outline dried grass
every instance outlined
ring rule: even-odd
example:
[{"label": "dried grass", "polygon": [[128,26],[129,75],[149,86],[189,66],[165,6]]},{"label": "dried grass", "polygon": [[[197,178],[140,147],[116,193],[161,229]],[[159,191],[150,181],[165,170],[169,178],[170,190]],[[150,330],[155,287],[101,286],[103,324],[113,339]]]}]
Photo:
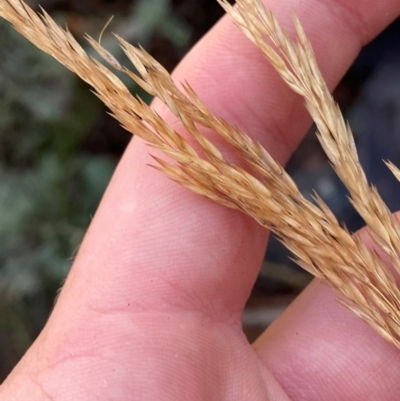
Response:
[{"label": "dried grass", "polygon": [[[186,82],[180,91],[163,67],[142,49],[135,48],[121,38],[117,37],[124,51],[140,73],[140,77],[119,64],[117,60],[93,39],[88,38],[89,42],[112,67],[127,74],[148,92],[162,100],[180,120],[187,131],[197,142],[196,149],[148,106],[133,96],[118,78],[103,65],[89,57],[68,31],[62,29],[44,12],[39,16],[20,0],[0,0],[0,16],[10,21],[19,32],[38,47],[55,58],[93,87],[96,94],[109,108],[113,114],[129,132],[139,136],[169,157],[171,163],[154,156],[158,169],[180,184],[227,207],[239,209],[276,233],[284,244],[293,252],[299,265],[334,288],[338,293],[342,302],[390,342],[400,349],[400,294],[392,274],[379,256],[367,248],[357,236],[353,236],[341,226],[326,205],[316,196],[317,206],[306,200],[281,166],[275,162],[265,149],[238,128],[213,115]],[[290,87],[305,98],[307,107],[318,128],[318,138],[339,176],[350,191],[352,203],[365,220],[376,243],[388,256],[396,270],[400,273],[399,248],[400,228],[375,189],[369,185],[359,162],[351,131],[345,122],[320,73],[312,49],[298,20],[293,16],[298,40],[293,42],[280,27],[272,13],[265,10],[260,0],[238,0],[235,9],[224,0],[218,0],[242,30],[260,49]],[[254,175],[243,168],[228,162],[214,144],[202,134],[201,127],[211,129],[238,150]],[[397,178],[400,173],[395,166],[387,164]]]}]

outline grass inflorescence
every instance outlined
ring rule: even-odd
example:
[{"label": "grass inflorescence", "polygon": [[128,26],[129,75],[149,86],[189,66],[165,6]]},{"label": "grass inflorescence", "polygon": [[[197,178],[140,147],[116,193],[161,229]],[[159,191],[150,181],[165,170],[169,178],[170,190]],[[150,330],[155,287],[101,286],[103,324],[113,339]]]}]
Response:
[{"label": "grass inflorescence", "polygon": [[[149,93],[163,101],[177,117],[196,144],[185,138],[169,125],[148,105],[131,94],[119,78],[101,63],[89,57],[70,33],[57,25],[44,10],[41,15],[36,13],[21,0],[1,0],[0,5],[0,16],[6,19],[24,36],[38,47],[58,60],[90,85],[116,118],[129,132],[140,137],[169,157],[167,161],[155,156],[156,168],[175,181],[195,192],[228,207],[240,210],[277,234],[280,239],[293,253],[299,265],[335,289],[340,296],[340,301],[365,321],[386,339],[400,348],[400,294],[392,273],[377,253],[367,248],[357,235],[352,235],[339,222],[319,197],[315,197],[315,204],[306,200],[286,172],[259,143],[253,140],[237,127],[211,113],[188,83],[182,83],[182,90],[177,87],[166,70],[144,50],[133,46],[117,36],[122,48],[137,70],[139,75],[122,66],[111,54],[92,38],[87,38],[100,55],[111,67],[128,75]],[[217,0],[233,18],[241,30],[263,53],[291,89],[304,97],[306,106],[318,129],[318,139],[337,173],[350,192],[351,202],[365,221],[376,244],[387,255],[395,270],[400,273],[400,224],[391,214],[374,187],[370,186],[359,162],[352,134],[320,73],[312,48],[296,16],[293,19],[297,37],[293,41],[280,26],[272,12],[266,10],[260,0],[238,0],[234,8],[225,0]],[[226,160],[215,144],[201,132],[205,128],[214,131],[239,152],[248,167],[243,168]],[[400,177],[400,172],[394,165],[388,164],[395,176]]]}]

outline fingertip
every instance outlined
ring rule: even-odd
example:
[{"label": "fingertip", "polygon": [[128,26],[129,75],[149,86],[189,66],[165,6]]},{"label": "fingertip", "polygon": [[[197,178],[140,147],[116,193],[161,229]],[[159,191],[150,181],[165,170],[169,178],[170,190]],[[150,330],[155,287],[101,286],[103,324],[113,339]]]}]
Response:
[{"label": "fingertip", "polygon": [[315,280],[271,327],[255,342],[254,347],[264,365],[277,379],[292,400],[330,400],[349,399],[354,400],[394,400],[393,395],[400,391],[398,376],[400,372],[400,351],[383,339],[364,322],[338,303],[337,295],[325,285]]}]

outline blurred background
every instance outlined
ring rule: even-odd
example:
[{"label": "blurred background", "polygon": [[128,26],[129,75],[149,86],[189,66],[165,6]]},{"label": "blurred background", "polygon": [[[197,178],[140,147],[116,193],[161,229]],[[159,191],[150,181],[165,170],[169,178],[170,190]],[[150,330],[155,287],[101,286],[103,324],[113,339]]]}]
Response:
[{"label": "blurred background", "polygon": [[[39,51],[22,38],[5,22],[0,19],[0,383],[41,331],[52,308],[56,294],[67,274],[72,260],[116,165],[130,137],[106,112],[105,108],[81,81],[52,59]],[[111,26],[103,36],[102,43],[124,63],[123,56],[109,32],[116,32],[132,43],[140,43],[170,71],[193,45],[224,14],[215,0],[43,0],[39,3],[62,25],[66,25],[79,40],[86,32],[97,38],[111,15],[115,16]],[[396,21],[372,43],[365,48],[336,90],[335,96],[353,127],[362,162],[369,178],[377,186],[391,210],[399,210],[400,188],[381,161],[387,158],[400,165],[400,21]],[[251,341],[273,321],[310,280],[309,276],[293,265],[285,249],[272,237],[266,257],[243,319],[246,333]],[[362,227],[362,221],[347,202],[345,190],[332,171],[311,129],[287,167],[304,194],[309,198],[315,189],[351,231]],[[147,101],[152,100],[131,82],[125,81],[131,90]],[[38,10],[38,2],[32,0],[27,3]]]}]

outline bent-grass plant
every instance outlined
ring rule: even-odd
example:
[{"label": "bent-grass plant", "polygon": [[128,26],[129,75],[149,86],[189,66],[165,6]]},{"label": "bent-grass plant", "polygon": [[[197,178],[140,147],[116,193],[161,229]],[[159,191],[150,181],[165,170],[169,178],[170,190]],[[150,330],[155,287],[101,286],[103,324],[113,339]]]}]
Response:
[{"label": "bent-grass plant", "polygon": [[[400,294],[392,273],[377,253],[367,248],[357,235],[352,236],[345,227],[341,226],[330,210],[316,194],[314,204],[305,199],[285,171],[260,144],[254,141],[237,127],[211,113],[187,82],[179,90],[167,71],[143,49],[134,47],[117,36],[123,50],[139,72],[140,76],[125,68],[106,50],[92,38],[87,38],[103,59],[116,69],[128,75],[149,93],[164,102],[177,117],[198,145],[194,146],[169,125],[149,106],[134,96],[114,74],[99,62],[89,57],[69,32],[59,27],[44,10],[39,16],[21,0],[0,0],[0,16],[12,23],[16,30],[41,49],[55,58],[93,87],[96,94],[106,105],[118,121],[130,132],[140,137],[169,157],[169,161],[153,156],[157,163],[155,167],[177,182],[198,194],[209,198],[225,206],[243,211],[264,226],[275,232],[283,243],[291,250],[300,266],[335,289],[340,296],[340,301],[355,313],[387,340],[400,348]],[[291,40],[271,13],[265,9],[260,0],[238,0],[234,8],[225,0],[217,0],[234,19],[243,32],[257,45],[290,88],[304,97],[308,109],[318,128],[318,137],[335,170],[350,192],[352,204],[364,219],[375,242],[389,258],[396,272],[400,273],[400,224],[391,214],[375,189],[369,185],[359,162],[352,134],[332,97],[318,68],[312,48],[296,16],[294,21],[297,37],[296,41]],[[243,168],[226,160],[220,150],[202,134],[202,128],[211,129],[239,151],[248,168]],[[400,178],[400,172],[393,164],[387,164],[395,176]]]}]

